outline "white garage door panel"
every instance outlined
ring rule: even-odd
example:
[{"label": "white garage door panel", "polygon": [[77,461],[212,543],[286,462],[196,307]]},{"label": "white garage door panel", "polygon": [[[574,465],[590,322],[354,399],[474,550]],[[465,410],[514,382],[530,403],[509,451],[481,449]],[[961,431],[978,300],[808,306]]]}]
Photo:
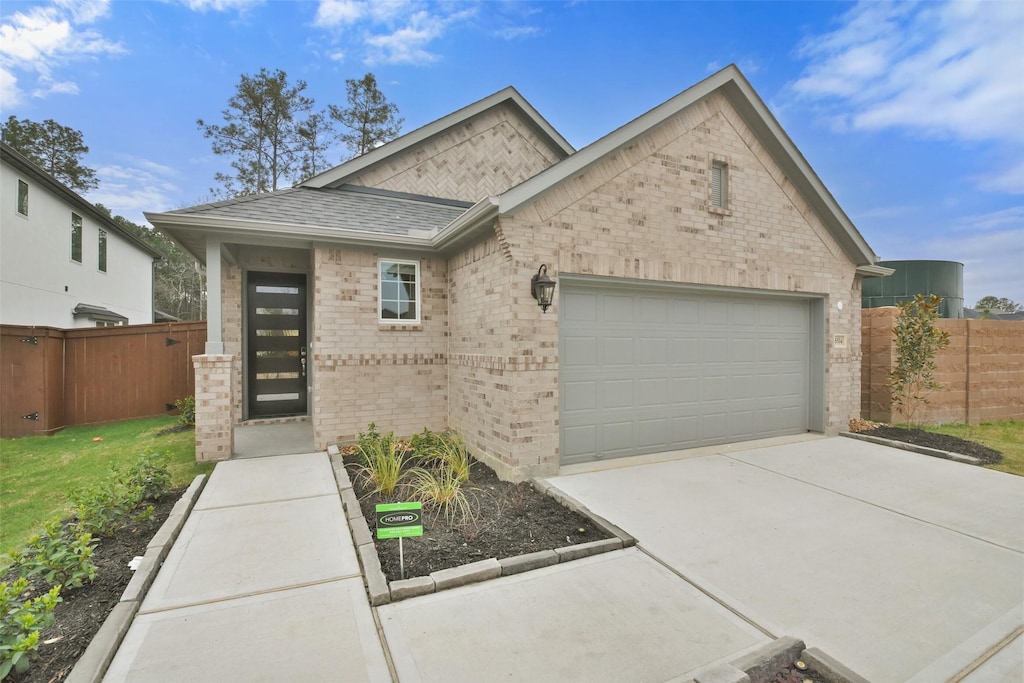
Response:
[{"label": "white garage door panel", "polygon": [[743,297],[705,293],[682,293],[570,284],[565,285],[561,296],[560,385],[563,464],[804,432],[808,427],[808,368],[811,308],[805,300]]}]

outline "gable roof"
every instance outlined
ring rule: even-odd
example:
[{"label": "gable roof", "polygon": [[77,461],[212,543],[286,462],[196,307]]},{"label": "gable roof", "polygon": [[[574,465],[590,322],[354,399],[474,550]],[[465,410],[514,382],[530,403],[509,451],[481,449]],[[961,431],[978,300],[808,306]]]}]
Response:
[{"label": "gable roof", "polygon": [[576,151],[513,87],[509,86],[487,97],[434,121],[301,183],[300,186],[317,188],[338,187],[354,177],[387,160],[493,108],[505,104],[511,105],[521,113],[524,120],[543,138],[567,157]]},{"label": "gable roof", "polygon": [[157,259],[163,258],[159,252],[114,222],[112,218],[52,176],[7,143],[0,141],[0,158],[26,177],[46,188],[81,213],[85,214],[108,230],[122,237],[132,245]]},{"label": "gable roof", "polygon": [[[855,265],[860,276],[875,277],[888,275],[892,270],[875,264],[878,258],[737,67],[732,64],[577,152],[540,117],[513,88],[505,89],[290,189],[165,213],[145,214],[151,223],[167,231],[203,262],[205,258],[200,235],[213,232],[226,240],[250,237],[357,244],[400,246],[421,251],[446,253],[490,228],[496,216],[513,214],[689,107],[717,92],[726,98]],[[507,191],[472,204],[347,185],[345,180],[490,108],[509,101],[522,109],[536,125],[550,129],[549,138],[569,156]],[[365,220],[356,214],[363,211],[379,212]],[[395,201],[419,204],[399,209]],[[314,203],[309,208],[301,205],[307,200]],[[378,196],[379,205],[368,198]]]},{"label": "gable roof", "polygon": [[[852,261],[859,266],[873,267],[878,258],[753,88],[735,65],[730,65],[565,159],[496,197],[485,198],[478,203],[475,211],[464,217],[449,230],[468,229],[470,220],[488,220],[498,215],[511,214],[625,146],[680,112],[717,91],[725,96],[785,174],[787,178],[807,201]],[[860,274],[877,275],[870,267]]]}]

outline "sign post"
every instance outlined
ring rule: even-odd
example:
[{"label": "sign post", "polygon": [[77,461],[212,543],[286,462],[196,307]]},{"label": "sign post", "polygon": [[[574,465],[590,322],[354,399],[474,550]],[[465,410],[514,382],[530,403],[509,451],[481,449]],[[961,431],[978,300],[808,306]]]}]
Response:
[{"label": "sign post", "polygon": [[377,530],[377,539],[383,539],[398,538],[399,542],[401,578],[405,579],[404,562],[404,552],[402,542],[403,537],[418,537],[423,535],[422,516],[422,502],[402,502],[400,503],[376,504]]}]

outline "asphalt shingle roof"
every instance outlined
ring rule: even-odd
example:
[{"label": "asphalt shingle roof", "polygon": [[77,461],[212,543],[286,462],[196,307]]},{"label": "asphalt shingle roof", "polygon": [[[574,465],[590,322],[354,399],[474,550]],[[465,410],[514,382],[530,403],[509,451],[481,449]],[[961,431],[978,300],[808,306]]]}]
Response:
[{"label": "asphalt shingle roof", "polygon": [[472,204],[352,186],[343,186],[335,189],[325,188],[295,187],[270,193],[249,196],[167,212],[171,214],[186,214],[215,218],[248,220],[360,232],[410,236],[421,232],[434,233],[447,225],[467,210]]}]

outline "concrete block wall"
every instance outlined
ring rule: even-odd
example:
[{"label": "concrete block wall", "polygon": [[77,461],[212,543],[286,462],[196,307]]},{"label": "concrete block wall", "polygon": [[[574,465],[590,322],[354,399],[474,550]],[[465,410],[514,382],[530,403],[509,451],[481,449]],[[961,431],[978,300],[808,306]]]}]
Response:
[{"label": "concrete block wall", "polygon": [[[434,431],[446,429],[448,393],[447,360],[448,293],[446,260],[405,255],[317,248],[313,252],[313,346],[311,360],[315,389],[311,411],[316,448],[324,448],[328,443],[351,441],[373,421],[381,432],[393,431],[400,436],[412,435],[426,427]],[[420,261],[421,322],[417,324],[378,323],[378,257]]]},{"label": "concrete block wall", "polygon": [[370,169],[347,182],[364,186],[472,202],[476,202],[487,196],[499,194],[554,164],[560,158],[559,151],[523,122],[515,110],[507,105],[500,105],[487,111],[419,146]]},{"label": "concrete block wall", "polygon": [[[939,319],[935,327],[950,334],[950,345],[936,354],[935,379],[944,386],[928,395],[928,403],[918,406],[913,421],[928,424],[961,423],[1024,419],[1024,328],[1024,321]],[[863,417],[880,422],[901,423],[907,420],[892,404],[888,378],[897,361],[893,331],[899,312],[898,307],[881,307],[862,311],[863,332],[862,411]]]},{"label": "concrete block wall", "polygon": [[[529,341],[529,346],[550,359],[537,376],[520,372],[510,383],[517,424],[529,425],[535,440],[527,443],[525,428],[511,458],[516,463],[550,469],[557,460],[557,393],[558,289],[554,306],[544,318],[529,293],[529,279],[543,261],[554,278],[565,273],[798,293],[826,297],[826,420],[828,433],[836,433],[859,413],[860,357],[860,287],[854,265],[725,100],[716,94],[687,110],[538,199],[515,215],[501,218],[498,231],[512,258],[507,334],[512,339]],[[709,169],[714,158],[728,162],[729,210],[709,210]],[[830,342],[834,333],[847,334],[846,349],[833,348]],[[519,357],[529,352],[520,341],[509,355]]]}]

